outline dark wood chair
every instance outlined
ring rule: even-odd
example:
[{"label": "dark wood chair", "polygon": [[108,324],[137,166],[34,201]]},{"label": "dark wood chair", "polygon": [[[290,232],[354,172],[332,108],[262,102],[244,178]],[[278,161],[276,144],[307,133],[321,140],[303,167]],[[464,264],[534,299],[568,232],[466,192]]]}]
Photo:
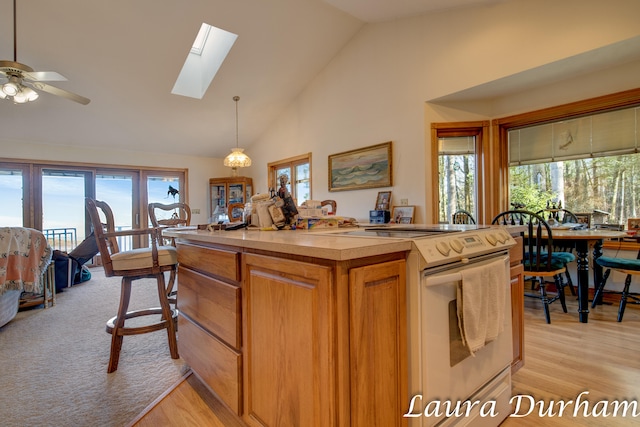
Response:
[{"label": "dark wood chair", "polygon": [[[539,298],[543,304],[546,322],[550,324],[550,316],[549,305],[559,299],[563,310],[566,314],[567,312],[564,289],[565,285],[562,276],[566,271],[566,264],[576,259],[575,255],[567,252],[555,251],[551,228],[541,215],[525,210],[511,210],[500,213],[493,219],[492,224],[509,225],[522,225],[526,227],[523,251],[524,276],[531,279],[533,289],[538,282],[539,294],[525,293],[525,296]],[[556,290],[556,294],[552,296],[547,295],[546,282],[547,278],[553,278]]]},{"label": "dark wood chair", "polygon": [[609,291],[610,293],[619,294],[621,297],[618,310],[617,321],[621,323],[627,303],[640,304],[640,293],[630,291],[631,282],[634,275],[636,276],[640,275],[640,251],[639,249],[636,259],[632,259],[613,257],[602,256],[597,258],[596,261],[600,266],[607,269],[603,275],[602,281],[598,284],[591,308],[595,308],[598,301],[604,291],[604,288],[612,270],[616,270],[621,272],[626,275],[624,286],[622,292],[613,291]]},{"label": "dark wood chair", "polygon": [[[148,203],[148,212],[151,224],[153,227],[162,229],[165,228],[185,226],[189,226],[191,222],[191,209],[187,203],[179,203],[165,204],[157,203]],[[167,286],[167,293],[169,298],[169,302],[175,305],[177,304],[177,290],[174,289],[176,281],[176,271],[172,270],[170,274]],[[165,238],[165,242],[175,246],[175,238]]]},{"label": "dark wood chair", "polygon": [[[106,277],[122,276],[120,302],[116,316],[107,322],[106,331],[112,335],[110,356],[107,373],[114,372],[117,368],[124,335],[142,334],[166,329],[171,357],[175,359],[179,358],[176,336],[177,309],[170,309],[164,275],[166,271],[174,272],[177,268],[177,252],[175,247],[162,244],[161,230],[157,228],[138,229],[119,231],[115,230],[113,212],[107,203],[89,198],[85,200],[91,220]],[[128,311],[133,280],[151,278],[156,279],[160,308],[152,308],[133,311]],[[150,236],[151,247],[121,251],[118,244],[118,238],[131,236]],[[143,316],[159,316],[160,320],[140,326],[125,326],[125,320]]]},{"label": "dark wood chair", "polygon": [[465,210],[461,209],[462,210],[457,210],[452,216],[452,224],[476,224],[476,222],[472,214],[469,212]]},{"label": "dark wood chair", "polygon": [[[562,208],[547,208],[537,211],[536,213],[544,218],[550,224],[552,219],[557,224],[564,224],[571,223],[578,224],[579,220],[575,214],[569,210]],[[560,243],[556,243],[555,251],[569,252],[573,253],[575,250],[575,244],[568,243],[565,239]],[[576,296],[576,293],[572,278],[568,269],[565,273],[566,280],[572,296]]]}]

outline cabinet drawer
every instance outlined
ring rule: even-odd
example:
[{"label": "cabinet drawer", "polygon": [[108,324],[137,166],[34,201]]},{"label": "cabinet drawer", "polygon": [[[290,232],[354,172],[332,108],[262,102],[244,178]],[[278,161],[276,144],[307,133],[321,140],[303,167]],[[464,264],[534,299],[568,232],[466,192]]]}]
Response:
[{"label": "cabinet drawer", "polygon": [[234,281],[240,281],[240,254],[239,252],[216,249],[181,243],[177,244],[178,252],[178,260],[179,264],[216,276]]},{"label": "cabinet drawer", "polygon": [[178,271],[179,292],[178,296],[179,310],[210,332],[237,349],[241,349],[241,295],[239,287],[225,283],[180,265]]},{"label": "cabinet drawer", "polygon": [[237,414],[241,415],[242,408],[241,404],[242,400],[241,391],[242,377],[241,354],[228,347],[209,334],[203,329],[188,319],[181,313],[178,320],[179,328],[179,337],[178,342],[180,355],[192,369],[217,395],[223,401]]}]

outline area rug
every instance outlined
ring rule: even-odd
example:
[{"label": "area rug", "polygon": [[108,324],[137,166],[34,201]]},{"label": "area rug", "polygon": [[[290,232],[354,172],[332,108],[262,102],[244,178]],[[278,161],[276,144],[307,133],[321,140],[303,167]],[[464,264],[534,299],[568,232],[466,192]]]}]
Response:
[{"label": "area rug", "polygon": [[[93,268],[91,280],[65,290],[57,295],[56,306],[45,309],[39,308],[19,312],[15,318],[0,329],[0,425],[10,427],[17,426],[125,426],[159,396],[181,379],[188,369],[182,359],[170,359],[166,330],[135,336],[125,336],[117,372],[107,374],[111,336],[105,332],[105,322],[116,313],[119,301],[120,278],[105,278],[102,269]],[[155,281],[145,279],[134,282],[130,310],[159,306]]]}]

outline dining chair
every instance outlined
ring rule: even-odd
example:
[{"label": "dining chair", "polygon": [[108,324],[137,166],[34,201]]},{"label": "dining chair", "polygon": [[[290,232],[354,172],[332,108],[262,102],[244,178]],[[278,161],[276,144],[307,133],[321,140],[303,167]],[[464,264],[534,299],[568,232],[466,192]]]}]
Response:
[{"label": "dining chair", "polygon": [[[191,222],[191,209],[187,203],[180,203],[164,204],[155,202],[148,204],[148,212],[150,220],[152,226],[161,230],[165,228],[185,226],[189,226]],[[171,304],[177,304],[177,290],[174,289],[176,281],[176,270],[171,270],[167,286],[167,295]],[[175,238],[165,238],[164,242],[170,244],[175,247]]]},{"label": "dining chair", "polygon": [[[560,225],[569,223],[578,224],[579,220],[575,214],[569,210],[562,208],[546,208],[536,212],[537,214],[542,216],[550,224],[552,221]],[[561,242],[556,242],[555,250],[561,252],[568,252],[573,253],[575,250],[575,243],[568,242],[564,240]],[[568,286],[572,296],[577,296],[573,280],[568,268],[565,274]]]},{"label": "dining chair", "polygon": [[[567,263],[576,260],[575,254],[555,250],[552,233],[552,229],[542,216],[536,213],[524,210],[509,210],[499,214],[493,219],[492,224],[507,225],[521,225],[526,227],[523,249],[523,256],[524,276],[531,278],[532,290],[538,283],[539,294],[525,293],[525,296],[539,298],[543,304],[546,322],[551,324],[549,305],[557,300],[560,301],[563,311],[567,313],[564,289],[565,285],[562,274],[566,272]],[[555,295],[549,296],[547,289],[547,282],[548,278],[552,278],[556,291]]]},{"label": "dining chair", "polygon": [[[164,275],[165,271],[173,271],[177,269],[177,252],[174,246],[162,244],[161,230],[157,228],[136,229],[116,231],[113,212],[109,205],[102,201],[86,198],[85,201],[97,242],[102,263],[106,277],[122,276],[120,301],[116,316],[107,321],[106,331],[112,335],[110,355],[107,372],[112,373],[117,369],[124,336],[142,334],[166,329],[171,357],[175,359],[179,358],[176,335],[176,323],[178,311],[171,308],[168,301]],[[128,311],[132,288],[132,282],[144,278],[152,278],[156,279],[160,307],[132,311]],[[118,239],[149,235],[151,246],[124,251],[120,250]],[[135,323],[135,326],[125,326],[126,319],[153,316],[146,324]]]},{"label": "dining chair", "polygon": [[595,308],[596,304],[604,292],[604,288],[612,270],[616,270],[626,275],[624,286],[622,291],[609,291],[609,293],[619,294],[621,297],[618,310],[617,321],[621,323],[627,303],[636,304],[640,304],[640,293],[630,291],[631,282],[634,275],[640,276],[640,251],[639,249],[636,259],[630,259],[615,257],[600,256],[595,260],[600,266],[607,269],[603,275],[602,281],[597,287],[591,308]]},{"label": "dining chair", "polygon": [[337,204],[335,200],[333,200],[328,199],[320,202],[320,207],[329,206],[331,207],[331,212],[330,210],[329,214],[334,215],[336,215],[337,208]]},{"label": "dining chair", "polygon": [[476,224],[476,222],[472,214],[464,209],[460,209],[455,212],[452,216],[452,224]]},{"label": "dining chair", "polygon": [[150,220],[153,227],[161,228],[185,226],[189,226],[191,221],[191,210],[188,204],[184,203],[174,203],[170,204],[154,203],[148,203],[148,211]]},{"label": "dining chair", "polygon": [[229,222],[231,222],[242,221],[243,217],[243,213],[245,205],[244,203],[230,203],[228,206],[227,211]]}]

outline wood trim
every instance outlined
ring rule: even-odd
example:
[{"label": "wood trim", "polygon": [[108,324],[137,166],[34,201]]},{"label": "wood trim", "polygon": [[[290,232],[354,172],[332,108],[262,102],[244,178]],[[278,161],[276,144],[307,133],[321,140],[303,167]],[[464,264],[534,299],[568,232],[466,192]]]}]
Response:
[{"label": "wood trim", "polygon": [[511,129],[594,114],[636,106],[640,105],[640,88],[629,90],[556,106],[516,115],[496,119],[492,120],[492,141],[495,149],[490,153],[498,159],[493,167],[487,171],[499,185],[491,188],[499,198],[491,205],[491,215],[496,215],[500,212],[509,209],[508,173],[509,169],[508,152],[508,142],[507,133]]},{"label": "wood trim", "polygon": [[492,159],[484,154],[489,148],[490,138],[489,139],[490,121],[470,121],[468,122],[431,123],[431,160],[432,184],[434,188],[432,202],[432,222],[438,221],[440,201],[439,199],[438,158],[439,154],[438,149],[438,137],[447,137],[476,136],[476,181],[477,223],[484,223],[485,204],[491,201],[492,197],[492,192],[486,189],[484,183],[486,177],[489,177],[489,183],[491,183],[489,172],[491,166],[488,162]]}]

